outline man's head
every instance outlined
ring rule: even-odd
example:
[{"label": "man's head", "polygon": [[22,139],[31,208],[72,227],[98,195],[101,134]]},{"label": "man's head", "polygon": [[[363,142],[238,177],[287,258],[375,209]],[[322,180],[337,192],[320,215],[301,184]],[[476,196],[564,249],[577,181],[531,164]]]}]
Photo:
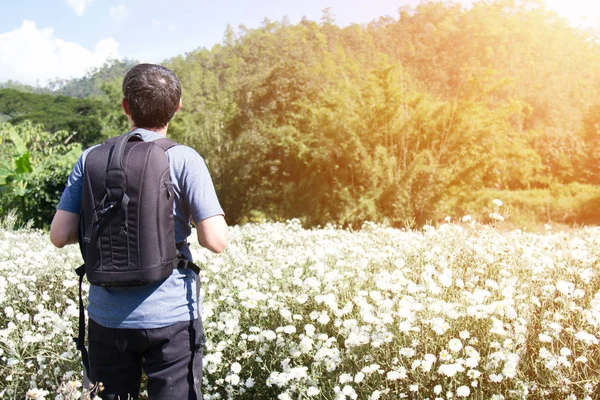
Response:
[{"label": "man's head", "polygon": [[179,108],[181,96],[181,88],[179,80],[173,72],[159,65],[149,64],[139,64],[132,68],[125,76],[122,87],[124,98],[123,106],[125,110],[131,117],[135,126],[139,128],[162,128],[166,126]]}]

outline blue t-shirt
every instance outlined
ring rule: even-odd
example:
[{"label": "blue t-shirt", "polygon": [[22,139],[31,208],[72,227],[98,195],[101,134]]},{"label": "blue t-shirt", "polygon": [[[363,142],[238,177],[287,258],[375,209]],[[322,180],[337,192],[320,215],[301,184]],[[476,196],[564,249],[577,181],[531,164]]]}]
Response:
[{"label": "blue t-shirt", "polygon": [[[182,321],[188,321],[197,317],[196,300],[196,274],[188,269],[174,269],[172,275],[164,281],[135,287],[119,288],[107,288],[94,285],[90,285],[88,312],[89,317],[102,326],[113,328],[127,328],[146,329],[163,327]],[[218,200],[207,168],[202,157],[193,149],[186,146],[181,145],[170,148],[166,153],[169,159],[171,180],[175,194],[174,202],[175,242],[184,242],[191,233],[190,219],[195,222],[217,215],[225,215]],[[85,150],[73,168],[57,209],[79,214],[81,205],[83,169],[86,157],[92,147]],[[163,135],[144,129],[136,129],[130,133],[139,133],[145,141],[160,139]],[[189,248],[185,247],[181,249],[183,255],[192,260]]]}]

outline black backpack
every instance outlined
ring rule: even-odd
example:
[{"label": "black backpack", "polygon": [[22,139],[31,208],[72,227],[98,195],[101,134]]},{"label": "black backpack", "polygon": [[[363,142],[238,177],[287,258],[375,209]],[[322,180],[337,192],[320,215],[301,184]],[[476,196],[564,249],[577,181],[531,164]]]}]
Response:
[{"label": "black backpack", "polygon": [[179,144],[164,137],[153,141],[145,141],[138,135],[127,134],[109,139],[89,152],[84,165],[81,209],[79,227],[79,242],[84,264],[76,270],[80,280],[80,311],[79,336],[76,340],[78,349],[82,351],[84,367],[89,370],[86,350],[84,346],[85,320],[81,291],[82,277],[86,274],[91,284],[110,287],[135,286],[161,281],[170,276],[174,268],[189,268],[199,273],[198,267],[182,257],[178,250],[185,243],[175,244],[173,210],[174,192],[171,184],[168,158],[165,153],[168,149]]},{"label": "black backpack", "polygon": [[89,283],[102,286],[134,286],[162,280],[168,277],[172,272],[177,253],[174,235],[173,208],[173,190],[171,185],[169,163],[165,151],[178,143],[165,138],[146,142],[139,136],[127,134],[107,141],[90,151],[85,160],[79,234],[79,242]]}]

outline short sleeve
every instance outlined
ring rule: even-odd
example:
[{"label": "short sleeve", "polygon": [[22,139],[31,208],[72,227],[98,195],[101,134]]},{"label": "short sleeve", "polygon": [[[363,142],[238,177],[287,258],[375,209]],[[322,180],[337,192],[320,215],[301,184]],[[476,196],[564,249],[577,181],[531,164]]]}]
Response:
[{"label": "short sleeve", "polygon": [[185,160],[182,173],[182,192],[193,222],[197,222],[216,215],[225,215],[218,200],[213,183],[206,165],[203,158],[193,149],[187,148]]},{"label": "short sleeve", "polygon": [[82,187],[83,175],[83,154],[75,164],[68,178],[66,186],[62,194],[59,202],[57,206],[57,209],[79,214],[81,206]]},{"label": "short sleeve", "polygon": [[57,205],[57,209],[79,214],[81,210],[81,204],[83,185],[83,177],[85,160],[88,153],[99,145],[94,145],[84,151],[75,164],[68,178],[66,186]]}]

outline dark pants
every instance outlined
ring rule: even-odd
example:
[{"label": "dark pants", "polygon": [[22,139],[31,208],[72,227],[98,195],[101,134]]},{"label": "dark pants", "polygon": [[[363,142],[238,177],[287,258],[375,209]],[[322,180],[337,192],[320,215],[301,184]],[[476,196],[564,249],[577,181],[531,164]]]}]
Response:
[{"label": "dark pants", "polygon": [[148,379],[147,386],[149,400],[201,400],[202,364],[204,337],[201,320],[182,322],[166,327],[153,329],[115,329],[103,327],[90,319],[89,328],[90,380],[94,383],[102,382],[104,390],[98,394],[105,400],[117,400],[136,399],[139,393],[143,368]]}]

